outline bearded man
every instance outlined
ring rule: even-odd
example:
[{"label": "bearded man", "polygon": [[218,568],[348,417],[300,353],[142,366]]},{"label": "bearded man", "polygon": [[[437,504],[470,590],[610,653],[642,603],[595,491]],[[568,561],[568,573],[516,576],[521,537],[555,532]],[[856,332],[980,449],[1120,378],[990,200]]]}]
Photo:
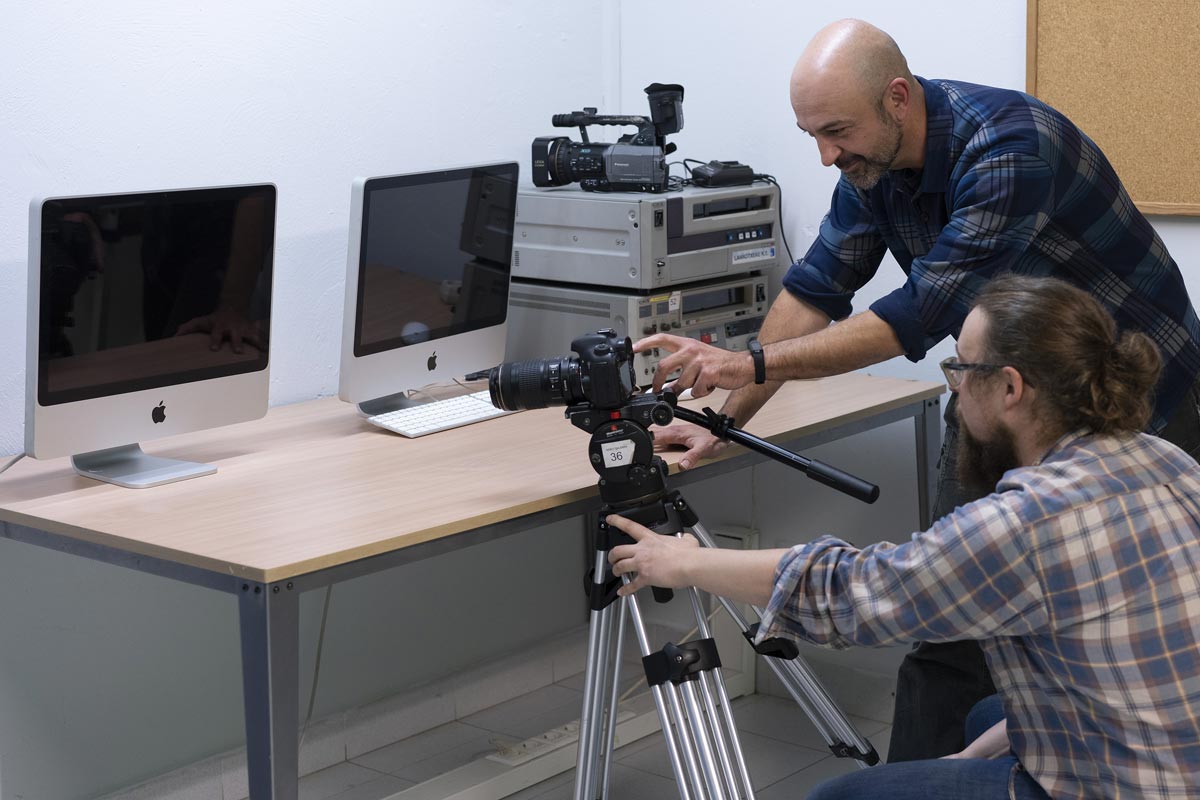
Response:
[{"label": "bearded man", "polygon": [[635,540],[610,551],[613,574],[631,576],[621,595],[648,585],[675,588],[689,585],[766,608],[759,638],[788,637],[833,647],[980,641],[999,694],[999,702],[982,701],[971,714],[966,749],[950,758],[907,761],[855,772],[819,786],[810,797],[939,800],[954,798],[1175,798],[1200,796],[1200,465],[1177,446],[1145,433],[1162,362],[1146,334],[1119,330],[1113,318],[1086,292],[1055,279],[1003,275],[984,288],[962,326],[955,355],[941,364],[958,400],[960,475],[965,484],[990,493],[955,510],[903,544],[882,543],[859,549],[831,536],[778,552],[699,549],[691,537],[662,536],[616,515],[606,521]]}]

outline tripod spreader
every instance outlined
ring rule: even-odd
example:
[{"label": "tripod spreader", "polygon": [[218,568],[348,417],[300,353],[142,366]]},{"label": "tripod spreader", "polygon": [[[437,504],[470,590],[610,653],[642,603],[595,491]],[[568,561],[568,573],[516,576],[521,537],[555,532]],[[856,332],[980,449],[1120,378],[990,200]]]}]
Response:
[{"label": "tripod spreader", "polygon": [[[754,451],[800,470],[810,478],[867,503],[872,503],[880,496],[878,486],[822,462],[799,455],[734,427],[734,420],[707,407],[701,413],[674,405],[673,413],[675,417],[708,429],[720,439],[734,442]],[[674,404],[674,394],[666,391],[664,395],[668,402]]]},{"label": "tripod spreader", "polygon": [[702,672],[717,669],[722,666],[715,641],[710,637],[683,644],[667,643],[661,650],[643,657],[642,661],[648,684],[652,686],[657,686],[669,681],[677,685],[689,681],[696,681]]}]

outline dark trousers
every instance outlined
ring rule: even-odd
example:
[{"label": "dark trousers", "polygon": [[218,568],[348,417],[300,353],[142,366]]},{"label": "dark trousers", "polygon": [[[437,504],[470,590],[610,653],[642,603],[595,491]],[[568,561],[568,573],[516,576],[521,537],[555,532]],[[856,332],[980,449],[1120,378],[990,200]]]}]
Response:
[{"label": "dark trousers", "polygon": [[[858,770],[818,785],[808,796],[808,800],[874,800],[879,797],[893,800],[1050,800],[1045,791],[1020,765],[1015,755],[1011,751],[997,758],[939,759],[891,763],[868,770]],[[1003,706],[998,695],[993,695],[974,706],[967,717],[965,742],[972,741],[1004,717]]]},{"label": "dark trousers", "polygon": [[[980,646],[974,640],[943,643],[920,642],[907,654],[899,670],[888,761],[896,762],[935,758],[961,751],[965,746],[963,731],[967,714],[977,702],[996,691]],[[979,498],[968,497],[957,480],[956,467],[958,424],[955,416],[956,396],[952,394],[945,411],[945,430],[939,463],[938,487],[933,510],[934,520],[944,516],[955,508]],[[1200,461],[1200,384],[1198,380],[1160,435]]]}]

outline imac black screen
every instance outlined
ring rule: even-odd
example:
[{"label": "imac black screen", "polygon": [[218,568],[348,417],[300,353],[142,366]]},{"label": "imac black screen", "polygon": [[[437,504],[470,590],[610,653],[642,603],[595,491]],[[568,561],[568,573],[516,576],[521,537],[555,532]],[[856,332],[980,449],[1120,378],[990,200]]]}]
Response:
[{"label": "imac black screen", "polygon": [[41,205],[38,403],[52,405],[260,370],[267,367],[276,190],[270,184],[45,200]]},{"label": "imac black screen", "polygon": [[501,324],[505,321],[517,190],[517,164],[513,163],[367,180],[364,187],[354,354],[358,357]]}]

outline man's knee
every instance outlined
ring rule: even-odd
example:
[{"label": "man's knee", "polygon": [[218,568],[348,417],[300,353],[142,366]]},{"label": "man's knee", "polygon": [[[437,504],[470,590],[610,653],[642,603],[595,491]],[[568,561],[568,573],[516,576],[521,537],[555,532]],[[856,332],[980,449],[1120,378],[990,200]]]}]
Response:
[{"label": "man's knee", "polygon": [[867,774],[873,770],[862,770],[829,779],[815,786],[807,796],[807,800],[852,800],[878,797],[879,786],[867,780]]}]

